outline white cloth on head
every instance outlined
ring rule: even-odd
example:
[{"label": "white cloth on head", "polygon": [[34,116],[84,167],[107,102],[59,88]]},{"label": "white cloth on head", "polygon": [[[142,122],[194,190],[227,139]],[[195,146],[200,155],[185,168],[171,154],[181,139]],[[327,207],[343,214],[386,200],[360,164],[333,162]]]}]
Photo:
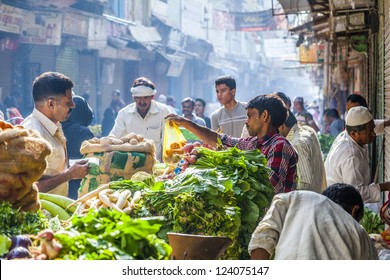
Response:
[{"label": "white cloth on head", "polygon": [[275,195],[270,208],[253,233],[248,248],[249,252],[259,248],[264,248],[271,256],[274,252],[274,260],[378,260],[378,254],[376,249],[369,236],[357,221],[339,205],[322,195],[308,191],[295,191],[292,192]]},{"label": "white cloth on head", "polygon": [[153,140],[156,148],[156,158],[161,161],[162,155],[162,147],[164,134],[165,122],[165,117],[171,113],[166,105],[152,100],[151,105],[148,112],[143,119],[136,109],[136,102],[128,105],[119,111],[113,128],[110,133],[118,138],[128,135],[130,133],[142,134],[144,138]]},{"label": "white cloth on head", "polygon": [[157,92],[156,90],[149,87],[148,86],[140,85],[141,86],[132,87],[131,90],[133,97],[143,97],[155,95]]}]

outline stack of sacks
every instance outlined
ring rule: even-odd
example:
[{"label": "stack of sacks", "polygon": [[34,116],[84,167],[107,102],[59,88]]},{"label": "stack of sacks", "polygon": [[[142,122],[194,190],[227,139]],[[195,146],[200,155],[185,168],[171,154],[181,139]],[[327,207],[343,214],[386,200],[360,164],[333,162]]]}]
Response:
[{"label": "stack of sacks", "polygon": [[42,176],[47,164],[45,159],[51,152],[51,145],[45,140],[35,131],[18,126],[13,126],[5,121],[0,121],[0,201],[9,201],[15,208],[19,208],[24,211],[37,211],[40,207],[38,195],[38,189],[34,183]]}]

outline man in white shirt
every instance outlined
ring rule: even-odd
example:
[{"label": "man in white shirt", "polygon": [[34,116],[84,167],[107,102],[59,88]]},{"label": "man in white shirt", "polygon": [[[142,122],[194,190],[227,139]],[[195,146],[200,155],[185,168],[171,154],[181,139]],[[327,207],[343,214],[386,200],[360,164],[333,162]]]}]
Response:
[{"label": "man in white shirt", "polygon": [[304,125],[299,125],[293,113],[290,111],[285,123],[279,127],[279,133],[290,141],[297,152],[299,159],[297,165],[298,180],[297,185],[297,190],[308,190],[320,193],[326,188],[326,177],[320,144],[316,132],[311,127]]},{"label": "man in white shirt", "polygon": [[144,138],[153,140],[156,147],[156,158],[161,161],[162,155],[162,148],[165,124],[165,118],[170,112],[169,108],[164,104],[154,101],[153,98],[157,92],[153,83],[148,78],[140,77],[134,81],[131,91],[135,102],[127,106],[119,111],[113,128],[110,133],[118,138],[122,137],[130,133],[142,134]]},{"label": "man in white shirt", "polygon": [[358,106],[350,109],[347,114],[346,119],[346,132],[339,135],[336,140],[332,145],[325,162],[325,167],[328,186],[337,183],[343,183],[355,186],[359,191],[362,196],[364,203],[376,203],[380,201],[380,191],[390,191],[390,182],[378,183],[380,184],[371,183],[371,178],[367,144],[371,143],[375,140],[374,123],[373,118],[368,109],[362,106]]},{"label": "man in white shirt", "polygon": [[378,253],[369,236],[358,222],[364,215],[362,198],[357,190],[352,186],[344,184],[336,184],[324,190],[323,195],[306,191],[297,191],[275,195],[270,208],[253,233],[248,248],[252,259],[268,260],[273,255],[275,260],[378,260]]},{"label": "man in white shirt", "polygon": [[69,116],[71,111],[75,106],[72,93],[73,82],[66,76],[60,73],[54,72],[46,72],[36,78],[33,83],[34,111],[20,124],[24,127],[38,131],[41,136],[51,144],[52,148],[52,153],[46,158],[47,166],[41,179],[37,182],[37,186],[40,192],[47,192],[67,196],[68,194],[68,181],[74,179],[82,179],[87,175],[90,167],[87,160],[80,160],[68,168],[68,161],[66,147],[66,139],[62,130],[61,122],[66,120]]}]

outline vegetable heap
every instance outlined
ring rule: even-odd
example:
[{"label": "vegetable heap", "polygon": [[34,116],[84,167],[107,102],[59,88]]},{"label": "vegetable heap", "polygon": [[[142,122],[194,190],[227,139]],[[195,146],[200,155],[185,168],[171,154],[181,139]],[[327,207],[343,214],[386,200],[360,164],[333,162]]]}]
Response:
[{"label": "vegetable heap", "polygon": [[156,260],[169,259],[171,252],[171,247],[163,240],[158,238],[156,234],[164,222],[164,218],[156,217],[148,219],[133,219],[121,212],[104,208],[99,208],[98,210],[92,209],[84,216],[73,216],[71,223],[65,230],[56,232],[55,235],[56,240],[62,245],[62,249],[58,257],[67,260],[110,260],[137,259],[141,260],[154,259]]},{"label": "vegetable heap", "polygon": [[169,231],[181,233],[210,235],[215,236],[226,236],[231,238],[233,242],[227,252],[227,258],[234,259],[248,259],[247,248],[250,238],[260,219],[264,216],[266,207],[270,205],[274,190],[269,181],[265,157],[259,150],[249,151],[242,151],[236,148],[232,148],[221,151],[217,151],[199,147],[197,150],[199,158],[193,166],[186,169],[172,180],[166,181],[162,184],[155,184],[151,191],[146,193],[144,200],[144,207],[139,208],[138,215],[164,215],[168,221],[163,230],[165,233]]},{"label": "vegetable heap", "polygon": [[335,137],[329,134],[319,134],[318,137],[321,149],[322,152],[324,156],[324,161],[326,158],[327,154],[328,154],[333,143],[335,139]]},{"label": "vegetable heap", "polygon": [[39,231],[48,227],[47,219],[46,219],[44,214],[40,211],[36,212],[25,212],[18,209],[13,208],[9,202],[5,201],[0,203],[0,234],[3,234],[9,237],[20,234],[35,234],[39,232]]},{"label": "vegetable heap", "polygon": [[381,234],[384,230],[384,223],[381,219],[379,214],[372,211],[368,208],[364,206],[364,214],[363,218],[359,222],[363,227],[368,234]]}]

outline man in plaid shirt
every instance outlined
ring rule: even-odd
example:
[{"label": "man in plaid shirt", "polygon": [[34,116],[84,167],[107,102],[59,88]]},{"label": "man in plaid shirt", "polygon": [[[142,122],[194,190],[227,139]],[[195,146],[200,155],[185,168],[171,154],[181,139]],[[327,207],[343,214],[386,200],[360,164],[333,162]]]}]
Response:
[{"label": "man in plaid shirt", "polygon": [[247,107],[247,116],[246,127],[250,136],[246,138],[235,138],[224,134],[220,134],[205,127],[201,127],[190,121],[176,115],[168,115],[167,117],[179,125],[187,129],[196,135],[205,143],[211,146],[215,147],[219,137],[224,145],[230,147],[237,146],[237,148],[244,150],[253,150],[257,148],[266,156],[271,171],[269,173],[270,182],[274,187],[276,193],[289,192],[296,189],[297,167],[298,156],[295,150],[289,141],[278,133],[278,127],[285,122],[288,113],[282,100],[275,94],[259,95],[248,102]]}]

